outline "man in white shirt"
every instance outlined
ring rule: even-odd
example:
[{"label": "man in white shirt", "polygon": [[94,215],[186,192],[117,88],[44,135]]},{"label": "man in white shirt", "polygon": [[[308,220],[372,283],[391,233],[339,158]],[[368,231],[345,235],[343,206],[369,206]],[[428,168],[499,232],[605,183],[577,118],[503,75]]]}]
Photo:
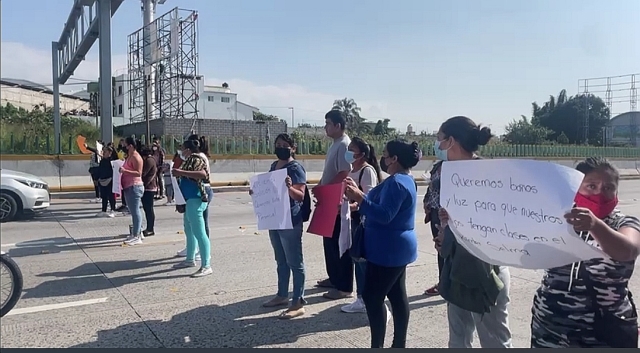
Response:
[{"label": "man in white shirt", "polygon": [[[319,287],[333,288],[330,291],[324,294],[325,298],[334,300],[339,299],[348,298],[352,296],[353,288],[353,266],[351,257],[347,254],[341,257],[339,247],[339,237],[341,226],[340,216],[338,214],[332,238],[323,237],[323,241],[326,270],[329,278],[318,282]],[[351,170],[351,165],[346,159],[345,155],[351,141],[349,137],[345,132],[346,128],[346,120],[344,114],[338,110],[331,110],[325,116],[325,131],[328,137],[332,138],[333,142],[326,154],[325,163],[322,177],[319,185],[341,183],[348,175]]]}]

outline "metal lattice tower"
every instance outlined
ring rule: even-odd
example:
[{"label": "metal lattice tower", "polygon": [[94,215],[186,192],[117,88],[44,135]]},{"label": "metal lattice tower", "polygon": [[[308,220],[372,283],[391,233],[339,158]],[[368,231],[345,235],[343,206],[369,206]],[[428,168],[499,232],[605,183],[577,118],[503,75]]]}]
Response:
[{"label": "metal lattice tower", "polygon": [[583,136],[586,145],[588,143],[589,127],[589,95],[604,95],[604,101],[610,112],[610,118],[625,112],[624,103],[629,103],[629,111],[637,111],[637,90],[636,83],[640,77],[640,73],[633,74],[585,79],[580,79],[578,83],[578,90],[579,94],[583,94],[585,98],[585,115],[583,125]]},{"label": "metal lattice tower", "polygon": [[[197,22],[198,16],[197,11],[176,8],[159,17],[149,24],[148,28],[143,27],[128,36],[129,111],[132,123],[146,121],[145,108],[148,99],[146,94],[148,85],[153,84],[153,97],[150,107],[151,111],[147,113],[150,119],[197,119],[198,115],[198,70]],[[150,55],[145,56],[145,46],[151,47]]]}]

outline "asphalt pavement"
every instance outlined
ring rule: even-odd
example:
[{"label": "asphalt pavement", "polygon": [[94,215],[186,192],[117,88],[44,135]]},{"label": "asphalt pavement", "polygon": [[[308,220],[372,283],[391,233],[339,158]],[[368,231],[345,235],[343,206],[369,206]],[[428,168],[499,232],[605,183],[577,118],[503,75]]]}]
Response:
[{"label": "asphalt pavement", "polygon": [[[215,194],[210,217],[212,240],[212,264],[215,274],[202,278],[189,278],[193,269],[173,270],[172,265],[180,260],[173,256],[184,247],[181,216],[171,207],[157,205],[156,235],[146,239],[143,245],[130,247],[121,245],[130,223],[130,217],[120,215],[112,219],[94,217],[100,205],[77,199],[55,199],[50,210],[31,219],[0,225],[2,250],[8,252],[20,266],[24,276],[24,292],[16,308],[1,320],[1,348],[65,348],[69,347],[134,348],[292,347],[305,348],[367,348],[370,337],[366,314],[347,314],[340,312],[340,307],[351,300],[328,301],[322,298],[323,291],[312,286],[325,275],[321,237],[310,234],[304,235],[304,251],[307,274],[307,315],[287,322],[276,319],[280,311],[262,308],[261,304],[276,293],[276,277],[274,256],[266,231],[257,231],[248,193],[229,193]],[[437,281],[437,265],[429,228],[421,222],[424,216],[420,206],[418,211],[419,259],[408,268],[407,281],[411,311],[407,347],[446,347],[448,338],[445,304],[440,297],[425,297],[422,292]],[[531,300],[543,271],[512,269],[510,323],[515,347],[528,347]],[[622,181],[619,207],[626,213],[640,216],[640,181]],[[637,274],[631,281],[631,290],[640,292],[640,281]],[[391,344],[393,322],[387,329],[387,347]],[[420,199],[426,188],[420,187]]]}]

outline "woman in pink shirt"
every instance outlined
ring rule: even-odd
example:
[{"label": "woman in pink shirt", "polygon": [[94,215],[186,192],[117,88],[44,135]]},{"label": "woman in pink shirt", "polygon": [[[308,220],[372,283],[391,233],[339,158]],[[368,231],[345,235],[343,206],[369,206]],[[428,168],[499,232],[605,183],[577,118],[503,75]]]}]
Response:
[{"label": "woman in pink shirt", "polygon": [[128,136],[125,140],[125,146],[127,157],[123,165],[120,169],[121,177],[122,192],[132,217],[133,225],[132,234],[123,242],[128,245],[137,245],[142,243],[143,236],[142,233],[142,221],[141,200],[144,193],[144,185],[142,179],[143,161],[139,152],[141,148],[141,141]]}]

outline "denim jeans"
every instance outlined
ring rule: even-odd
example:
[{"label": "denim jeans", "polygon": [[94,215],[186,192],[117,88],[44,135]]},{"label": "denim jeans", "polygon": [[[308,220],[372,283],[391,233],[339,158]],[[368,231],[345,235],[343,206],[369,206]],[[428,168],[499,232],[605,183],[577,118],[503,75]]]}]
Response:
[{"label": "denim jeans", "polygon": [[504,283],[504,287],[499,293],[496,306],[492,307],[490,313],[480,314],[471,312],[449,303],[447,307],[449,326],[449,348],[472,348],[473,331],[477,330],[478,337],[482,348],[512,348],[512,341],[508,318],[508,305],[510,301],[509,295],[510,281],[510,275],[508,267],[501,266],[498,276]]},{"label": "denim jeans", "polygon": [[126,201],[127,206],[132,217],[133,227],[132,231],[132,235],[139,236],[142,230],[142,223],[143,213],[140,207],[141,205],[141,200],[144,193],[144,185],[134,185],[123,190],[123,195]]},{"label": "denim jeans", "polygon": [[187,246],[187,261],[195,261],[196,250],[199,249],[201,258],[201,267],[204,268],[210,267],[210,252],[211,248],[210,243],[205,231],[204,224],[203,213],[206,208],[206,204],[199,198],[195,199],[190,199],[186,200],[185,211],[183,219]]},{"label": "denim jeans", "polygon": [[210,237],[209,224],[209,207],[211,203],[214,196],[211,186],[207,185],[204,187],[208,197],[208,202],[206,208],[203,213],[205,228],[206,233],[207,237]]},{"label": "denim jeans", "polygon": [[362,295],[365,283],[366,263],[367,265],[366,261],[362,261],[364,262],[354,262],[355,268],[356,291],[356,293],[358,297],[362,297]]},{"label": "denim jeans", "polygon": [[277,265],[278,287],[278,291],[277,295],[280,297],[288,297],[289,291],[289,284],[290,274],[293,273],[293,287],[292,300],[295,304],[299,300],[304,300],[305,269],[304,264],[302,246],[303,223],[299,222],[293,229],[285,230],[269,230],[269,236],[274,252]]}]

